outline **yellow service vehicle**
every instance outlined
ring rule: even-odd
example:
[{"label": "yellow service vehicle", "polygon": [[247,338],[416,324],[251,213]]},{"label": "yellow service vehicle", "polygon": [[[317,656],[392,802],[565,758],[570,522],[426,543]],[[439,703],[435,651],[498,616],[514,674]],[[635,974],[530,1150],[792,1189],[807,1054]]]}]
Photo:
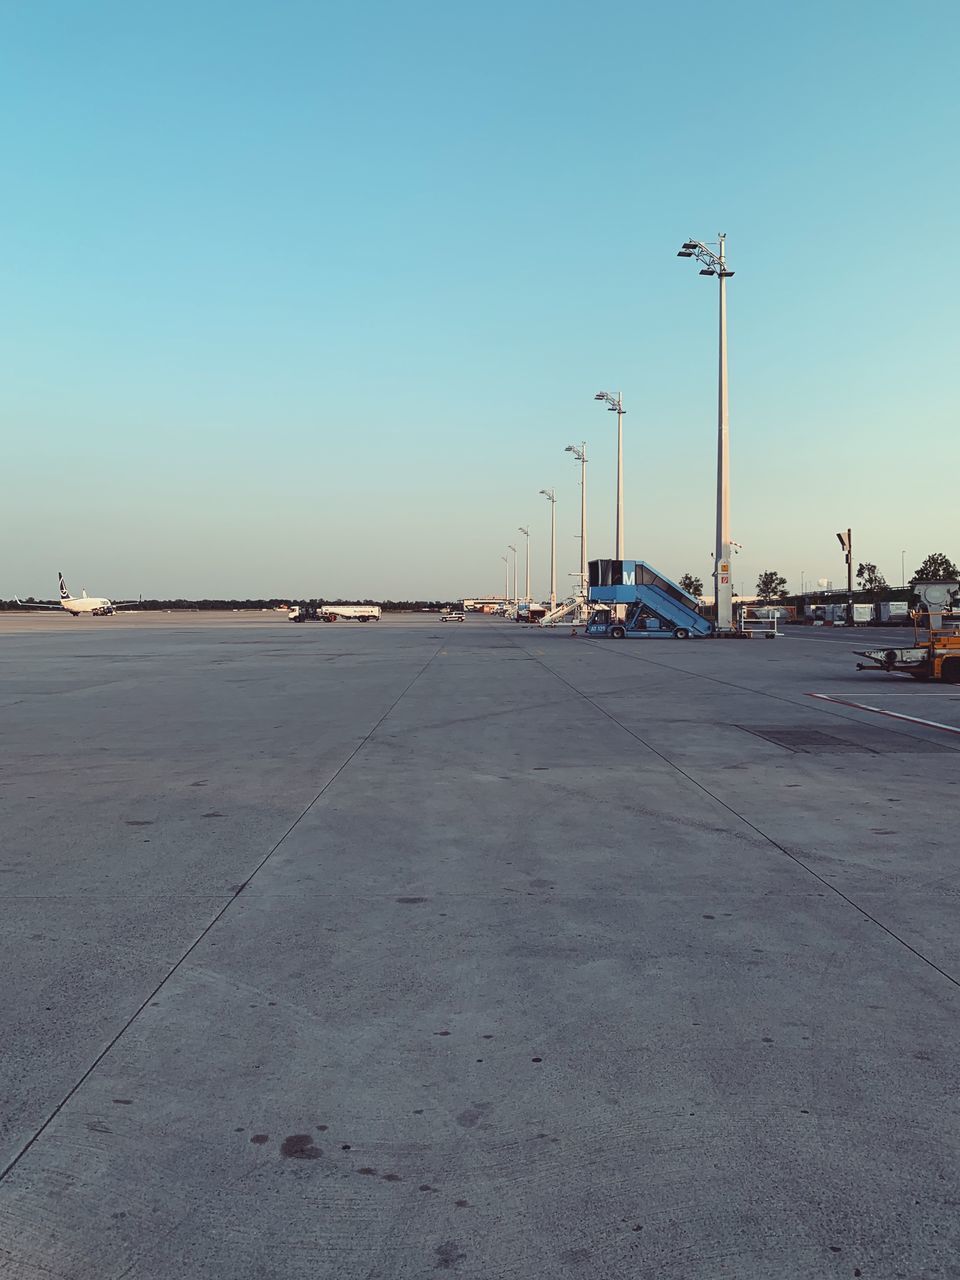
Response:
[{"label": "yellow service vehicle", "polygon": [[857,663],[857,670],[879,670],[907,674],[918,680],[936,680],[960,684],[960,630],[929,630],[923,635],[917,625],[914,645],[910,647],[857,651],[858,655],[872,660],[870,664]]},{"label": "yellow service vehicle", "polygon": [[880,669],[887,672],[901,672],[919,680],[933,680],[960,684],[960,581],[918,581],[912,583],[919,607],[910,613],[914,623],[914,646],[855,652],[871,660],[871,666],[857,663],[858,670]]}]

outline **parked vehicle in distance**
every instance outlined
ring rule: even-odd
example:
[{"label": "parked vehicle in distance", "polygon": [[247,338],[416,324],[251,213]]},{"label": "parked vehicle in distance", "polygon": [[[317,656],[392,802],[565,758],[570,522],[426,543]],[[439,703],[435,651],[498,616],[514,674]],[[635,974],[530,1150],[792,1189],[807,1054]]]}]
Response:
[{"label": "parked vehicle in distance", "polygon": [[333,622],[342,619],[352,620],[362,622],[379,621],[382,611],[380,606],[372,605],[301,604],[291,608],[288,614],[288,620],[296,622],[309,621]]},{"label": "parked vehicle in distance", "polygon": [[335,617],[316,605],[304,604],[291,607],[287,615],[288,621],[297,623],[310,622],[335,622]]},{"label": "parked vehicle in distance", "polygon": [[380,620],[382,611],[380,606],[374,605],[341,605],[328,603],[322,606],[323,611],[338,619],[344,619],[365,622]]}]

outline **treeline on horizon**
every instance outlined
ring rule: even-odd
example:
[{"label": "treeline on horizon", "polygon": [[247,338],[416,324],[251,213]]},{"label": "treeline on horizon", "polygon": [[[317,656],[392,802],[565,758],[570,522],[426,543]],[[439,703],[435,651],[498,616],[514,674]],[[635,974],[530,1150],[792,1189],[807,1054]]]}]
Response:
[{"label": "treeline on horizon", "polygon": [[[188,599],[146,600],[126,607],[146,611],[221,611],[277,609],[282,606],[299,604],[324,605],[377,605],[385,612],[416,611],[439,611],[456,602],[448,600],[380,601],[370,599],[349,600],[343,599],[282,597],[269,599],[210,599],[192,600]],[[14,611],[23,607],[14,600],[0,601],[0,611]],[[59,605],[59,600],[44,600],[28,597],[22,602],[26,606],[33,604],[48,604]]]},{"label": "treeline on horizon", "polygon": [[[344,599],[279,597],[268,599],[192,599],[144,600],[138,604],[126,606],[129,610],[202,612],[207,611],[252,611],[275,610],[283,606],[309,604],[321,607],[328,605],[378,605],[384,613],[401,612],[441,611],[458,605],[461,600],[444,600],[380,601],[370,598],[348,600]],[[890,602],[916,600],[913,588],[889,587],[879,593],[855,588],[851,596],[855,603],[875,602],[878,598]],[[806,591],[804,598],[807,604],[827,603],[847,598],[846,588],[836,587]],[[0,600],[0,612],[22,610],[15,600]],[[780,604],[800,604],[800,593],[788,593],[779,598]],[[59,600],[42,601],[28,596],[22,605],[40,604],[59,605]],[[754,599],[734,593],[734,599]]]}]

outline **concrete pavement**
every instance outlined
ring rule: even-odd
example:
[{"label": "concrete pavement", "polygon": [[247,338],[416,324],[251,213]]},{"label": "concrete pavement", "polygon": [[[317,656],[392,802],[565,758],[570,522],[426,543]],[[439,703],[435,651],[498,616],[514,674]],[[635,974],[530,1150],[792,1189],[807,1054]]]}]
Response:
[{"label": "concrete pavement", "polygon": [[809,698],[822,692],[960,727],[956,692],[853,671],[855,638],[806,632],[771,643],[594,642],[484,619],[293,627],[267,616],[208,625],[127,617],[0,633],[2,896],[0,1275],[25,1278],[332,1277],[683,1277],[958,1277],[956,825],[959,735]]}]

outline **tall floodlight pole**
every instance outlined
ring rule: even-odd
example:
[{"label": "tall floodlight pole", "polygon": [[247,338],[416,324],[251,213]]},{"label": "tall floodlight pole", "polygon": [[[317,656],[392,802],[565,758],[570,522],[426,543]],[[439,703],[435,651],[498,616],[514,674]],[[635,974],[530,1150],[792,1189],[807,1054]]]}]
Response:
[{"label": "tall floodlight pole", "polygon": [[501,558],[505,565],[505,586],[503,598],[505,607],[508,599],[509,589],[509,560],[508,556],[504,555]]},{"label": "tall floodlight pole", "polygon": [[580,463],[581,477],[580,481],[581,493],[581,523],[580,540],[581,544],[580,569],[580,594],[585,601],[587,593],[587,550],[586,527],[586,467],[587,461],[586,442],[582,442],[581,446],[567,445],[565,451],[572,453],[576,461]]},{"label": "tall floodlight pole", "polygon": [[556,514],[555,510],[556,502],[555,491],[551,489],[543,489],[539,492],[546,497],[551,505],[551,532],[550,609],[552,613],[556,608]]},{"label": "tall floodlight pole", "polygon": [[615,540],[615,559],[623,560],[624,548],[623,503],[623,436],[622,419],[625,412],[622,405],[622,396],[619,391],[614,397],[612,393],[603,391],[596,394],[594,400],[606,402],[608,411],[616,412],[618,420],[617,462],[616,515]]},{"label": "tall floodlight pole", "polygon": [[901,550],[901,571],[902,587],[905,587],[905,550]]},{"label": "tall floodlight pole", "polygon": [[689,240],[683,244],[677,256],[697,259],[702,265],[700,276],[717,276],[719,283],[719,334],[717,500],[715,563],[714,571],[718,632],[731,631],[733,627],[732,592],[730,565],[731,553],[729,511],[729,427],[727,353],[726,282],[735,273],[727,269],[725,254],[725,234],[720,233],[717,252],[704,243]]},{"label": "tall floodlight pole", "polygon": [[525,572],[525,600],[529,603],[531,599],[530,590],[530,540],[529,529],[519,526],[518,531],[525,537],[526,541]]},{"label": "tall floodlight pole", "polygon": [[518,601],[518,590],[517,549],[513,544],[508,544],[508,550],[512,552],[514,557],[513,564],[514,571],[513,578],[513,593],[512,602],[516,608]]}]

